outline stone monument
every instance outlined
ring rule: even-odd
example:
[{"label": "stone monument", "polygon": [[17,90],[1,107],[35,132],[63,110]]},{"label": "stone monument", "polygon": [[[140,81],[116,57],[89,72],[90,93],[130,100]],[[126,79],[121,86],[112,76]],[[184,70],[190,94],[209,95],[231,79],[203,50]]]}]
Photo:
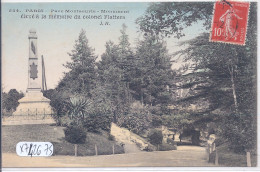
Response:
[{"label": "stone monument", "polygon": [[47,115],[52,114],[52,112],[50,104],[50,100],[43,96],[40,85],[40,80],[38,74],[39,69],[38,60],[38,55],[37,38],[36,31],[32,28],[29,32],[29,37],[28,35],[29,43],[29,49],[28,70],[28,83],[26,92],[25,96],[18,101],[19,105],[13,115],[17,116],[20,115],[34,116]]}]

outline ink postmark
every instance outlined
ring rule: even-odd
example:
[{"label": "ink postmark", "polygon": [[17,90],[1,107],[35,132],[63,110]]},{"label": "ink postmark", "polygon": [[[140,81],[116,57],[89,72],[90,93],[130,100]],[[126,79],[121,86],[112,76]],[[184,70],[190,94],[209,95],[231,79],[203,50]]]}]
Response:
[{"label": "ink postmark", "polygon": [[249,2],[235,1],[230,1],[222,0],[216,2],[214,8],[212,23],[212,28],[210,36],[210,41],[215,42],[221,42],[235,44],[241,45],[245,45],[246,39],[247,26],[250,4]]}]

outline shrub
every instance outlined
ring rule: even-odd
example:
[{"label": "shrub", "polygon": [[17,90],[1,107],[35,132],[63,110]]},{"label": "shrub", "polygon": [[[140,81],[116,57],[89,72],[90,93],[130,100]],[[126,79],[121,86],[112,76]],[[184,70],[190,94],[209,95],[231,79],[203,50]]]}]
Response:
[{"label": "shrub", "polygon": [[80,126],[72,125],[67,126],[64,130],[65,138],[65,140],[73,144],[81,144],[85,143],[86,139],[86,132],[84,128]]},{"label": "shrub", "polygon": [[156,147],[150,144],[148,144],[148,146],[144,149],[142,150],[149,152],[155,151],[156,149]]},{"label": "shrub", "polygon": [[163,136],[162,131],[155,130],[151,130],[149,133],[148,138],[150,143],[154,145],[158,145],[162,143]]},{"label": "shrub", "polygon": [[119,126],[122,127],[126,128],[135,133],[139,135],[144,135],[147,130],[153,126],[151,126],[152,120],[152,115],[144,114],[130,114],[126,115],[123,115],[119,118],[118,123]]},{"label": "shrub", "polygon": [[161,144],[159,147],[159,151],[166,151],[173,150],[177,150],[177,146],[176,145],[168,144]]},{"label": "shrub", "polygon": [[110,132],[111,124],[112,120],[112,116],[104,114],[94,114],[86,117],[83,121],[83,125],[87,130],[87,131],[96,133],[100,133],[101,131],[102,130]]},{"label": "shrub", "polygon": [[167,144],[173,145],[177,145],[175,141],[173,139],[167,138]]},{"label": "shrub", "polygon": [[113,141],[115,141],[115,137],[113,135],[109,134],[108,139],[108,140]]},{"label": "shrub", "polygon": [[70,125],[73,121],[74,120],[70,119],[71,118],[67,115],[61,116],[57,116],[56,114],[55,118],[56,124],[59,126],[64,126],[65,127]]},{"label": "shrub", "polygon": [[192,134],[191,141],[192,139],[192,144],[194,145],[198,145],[199,147],[200,143],[200,131],[198,131],[194,130]]},{"label": "shrub", "polygon": [[51,100],[50,104],[53,109],[55,113],[54,116],[57,122],[59,122],[59,117],[61,117],[65,115],[69,110],[69,100],[70,94],[66,92],[60,91],[60,92],[55,89],[50,89],[43,92],[43,93],[45,97]]},{"label": "shrub", "polygon": [[158,127],[162,125],[162,118],[160,116],[154,115],[152,117],[152,126],[154,127]]}]

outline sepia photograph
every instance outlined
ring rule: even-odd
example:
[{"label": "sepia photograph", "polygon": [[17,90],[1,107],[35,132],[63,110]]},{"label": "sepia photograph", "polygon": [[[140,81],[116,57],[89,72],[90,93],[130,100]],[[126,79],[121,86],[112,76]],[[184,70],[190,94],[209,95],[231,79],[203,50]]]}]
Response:
[{"label": "sepia photograph", "polygon": [[257,15],[258,1],[234,0],[195,1],[95,2],[81,1],[69,2],[4,0],[1,4],[1,142],[2,169],[6,170],[13,168],[106,168],[161,167],[206,167],[210,170],[222,167],[241,167],[245,170],[257,170],[259,166],[258,144],[257,87],[257,44],[258,40]]}]

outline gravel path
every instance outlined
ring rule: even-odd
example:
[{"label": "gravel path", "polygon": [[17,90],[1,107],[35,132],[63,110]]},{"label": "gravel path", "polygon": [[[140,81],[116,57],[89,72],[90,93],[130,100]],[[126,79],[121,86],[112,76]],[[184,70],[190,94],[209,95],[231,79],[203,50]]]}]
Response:
[{"label": "gravel path", "polygon": [[9,153],[2,153],[2,159],[3,167],[160,167],[164,166],[167,167],[202,166],[214,166],[213,164],[209,164],[206,160],[206,153],[205,148],[193,146],[179,146],[178,150],[170,151],[141,152],[135,153],[123,154],[109,155],[91,156],[83,157],[63,156],[41,157],[20,157],[15,154]]}]

